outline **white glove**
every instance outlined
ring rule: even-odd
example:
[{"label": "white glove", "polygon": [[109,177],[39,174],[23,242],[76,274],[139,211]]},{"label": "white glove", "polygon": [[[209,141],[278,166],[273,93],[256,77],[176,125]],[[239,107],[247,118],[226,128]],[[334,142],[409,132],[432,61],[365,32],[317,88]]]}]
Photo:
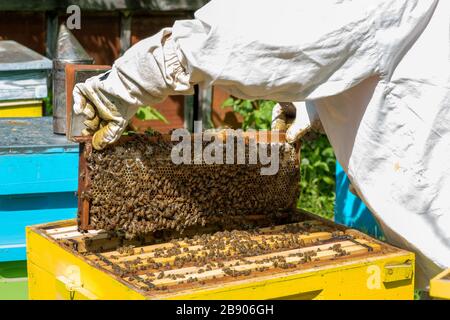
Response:
[{"label": "white glove", "polygon": [[272,130],[286,131],[286,137],[287,141],[292,143],[302,138],[307,133],[312,130],[314,131],[323,132],[323,128],[313,102],[294,102],[292,103],[280,103],[274,106],[272,113]]},{"label": "white glove", "polygon": [[76,114],[84,114],[87,120],[83,123],[88,127],[81,133],[84,135],[93,135],[92,142],[93,147],[98,150],[102,149],[109,144],[118,140],[127,126],[130,113],[128,108],[118,103],[113,103],[114,99],[102,90],[102,80],[108,77],[108,72],[104,74],[90,78],[84,83],[80,83],[76,85],[73,91],[73,98],[74,104],[73,109]]}]

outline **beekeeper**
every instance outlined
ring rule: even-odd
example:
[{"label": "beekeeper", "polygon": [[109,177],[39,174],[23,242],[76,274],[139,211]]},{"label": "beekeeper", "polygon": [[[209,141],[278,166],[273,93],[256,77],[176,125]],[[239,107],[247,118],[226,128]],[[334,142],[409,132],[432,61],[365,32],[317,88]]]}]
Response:
[{"label": "beekeeper", "polygon": [[[172,28],[165,28],[155,35],[136,44],[114,63],[111,71],[76,86],[74,91],[75,111],[89,116],[94,147],[100,149],[118,139],[138,107],[163,101],[168,95],[193,94],[193,85],[200,82],[223,87],[235,96],[247,99],[266,99],[297,103],[277,105],[273,112],[275,128],[287,121],[292,109],[296,109],[295,119],[287,132],[288,139],[294,141],[321,122],[337,156],[358,194],[378,219],[389,242],[415,252],[417,260],[417,286],[422,287],[443,268],[450,267],[450,1],[428,0],[327,0],[309,1],[287,0],[213,0],[195,13],[195,19],[176,21]],[[96,114],[106,125],[100,128]]]}]

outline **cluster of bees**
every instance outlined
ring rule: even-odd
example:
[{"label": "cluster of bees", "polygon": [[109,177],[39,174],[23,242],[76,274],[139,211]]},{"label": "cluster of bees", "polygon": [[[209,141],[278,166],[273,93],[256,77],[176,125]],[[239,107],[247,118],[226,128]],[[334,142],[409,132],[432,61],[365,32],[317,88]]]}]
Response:
[{"label": "cluster of bees", "polygon": [[270,176],[261,175],[261,164],[174,164],[171,160],[172,143],[162,139],[150,140],[141,135],[137,135],[125,143],[118,144],[101,151],[94,150],[86,157],[90,186],[81,193],[81,198],[89,200],[89,223],[92,228],[123,233],[128,239],[159,230],[170,229],[182,232],[188,227],[220,224],[226,227],[236,223],[236,217],[252,215],[278,215],[295,207],[299,192],[298,182],[299,174],[297,155],[294,148],[282,145],[280,153],[280,169],[276,175]]},{"label": "cluster of bees", "polygon": [[334,246],[333,244],[332,250],[336,251],[335,257],[340,257],[348,255],[348,252],[344,249],[342,248],[340,244],[335,244]]},{"label": "cluster of bees", "polygon": [[[261,232],[260,229],[225,231],[199,235],[189,238],[172,240],[169,245],[151,250],[152,256],[144,259],[138,256],[133,260],[128,259],[115,269],[119,275],[138,279],[140,275],[145,274],[147,279],[147,289],[155,288],[152,281],[164,279],[176,280],[180,284],[206,281],[203,279],[199,279],[195,276],[211,270],[221,270],[225,276],[236,277],[248,276],[255,272],[264,272],[272,268],[287,269],[294,268],[302,264],[319,261],[317,256],[320,249],[293,253],[286,255],[285,251],[329,243],[327,250],[334,250],[336,253],[335,258],[349,254],[338,244],[335,244],[333,239],[323,241],[317,240],[312,243],[306,244],[301,240],[301,236],[310,234],[311,230],[305,230],[305,226],[299,227],[295,226],[287,226],[292,231],[288,232],[282,229]],[[129,256],[129,250],[121,248],[118,256],[110,256],[112,264],[116,266],[120,264],[120,257]],[[194,274],[174,273],[170,271],[190,267],[197,267]],[[236,266],[254,266],[240,271]],[[301,258],[293,262],[287,258],[294,256]],[[256,260],[251,257],[266,255],[270,255]],[[317,226],[311,226],[311,229],[320,228]],[[163,290],[159,286],[157,290]],[[144,252],[147,256],[149,251]]]}]

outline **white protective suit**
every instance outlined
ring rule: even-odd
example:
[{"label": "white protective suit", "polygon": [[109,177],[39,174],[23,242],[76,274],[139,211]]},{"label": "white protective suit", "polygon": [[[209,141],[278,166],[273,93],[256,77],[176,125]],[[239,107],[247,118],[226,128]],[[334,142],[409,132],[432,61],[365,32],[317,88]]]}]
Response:
[{"label": "white protective suit", "polygon": [[[417,272],[420,280],[427,280],[446,267],[450,267],[450,0],[321,0],[311,1],[289,0],[214,0],[196,12],[195,19],[179,21],[154,36],[139,42],[117,60],[108,76],[95,88],[115,104],[123,117],[129,119],[139,106],[159,102],[168,95],[192,93],[192,84],[200,82],[221,86],[235,96],[252,99],[270,99],[280,101],[305,101],[316,110],[339,160],[359,194],[381,224],[389,242],[417,253]],[[418,286],[428,285],[428,281],[419,281]]]}]

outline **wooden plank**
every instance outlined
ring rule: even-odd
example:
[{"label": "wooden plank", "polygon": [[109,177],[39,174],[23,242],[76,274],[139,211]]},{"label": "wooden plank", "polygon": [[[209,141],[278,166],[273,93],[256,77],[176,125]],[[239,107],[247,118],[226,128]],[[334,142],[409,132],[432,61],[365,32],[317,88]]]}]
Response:
[{"label": "wooden plank", "polygon": [[[188,278],[195,278],[199,280],[206,280],[228,276],[222,269],[213,269],[213,270],[200,273],[196,273],[190,274]],[[236,271],[242,271],[255,270],[261,268],[274,268],[274,262],[262,262],[260,263],[255,263],[237,266],[229,267],[229,269]],[[336,251],[332,250],[328,250],[326,251],[318,252],[316,256],[312,258],[312,262],[317,261],[321,261],[334,259],[336,256]],[[155,285],[158,286],[178,285],[181,279],[170,279],[164,278],[162,279],[156,279],[151,282]],[[352,255],[360,254],[367,252],[367,249],[359,245],[353,245],[345,248],[346,252]],[[286,257],[286,263],[297,263],[302,261],[303,257]],[[245,259],[250,261],[253,259]]]},{"label": "wooden plank", "polygon": [[[331,249],[334,245],[339,244],[341,248],[348,252],[348,248],[358,247],[364,252],[368,252],[368,249],[351,241],[343,241],[339,242],[304,248],[266,254],[262,255],[231,260],[222,262],[225,267],[232,267],[238,262],[242,263],[242,261],[249,261],[254,264],[270,258],[281,257],[289,258],[289,256],[301,254],[312,251],[317,253],[318,256],[312,257],[312,261],[319,259],[322,261],[328,259],[321,259],[333,252],[333,257],[335,257],[338,252]],[[187,267],[185,268],[175,269],[164,271],[165,276],[195,273],[200,269],[205,269],[200,267]],[[382,248],[378,245],[371,243],[370,244],[375,252],[379,251]],[[144,274],[139,276],[146,280],[154,278]],[[367,244],[368,242],[362,239],[361,243]],[[321,253],[323,252],[328,252],[325,254]],[[212,269],[218,269],[217,267]]]},{"label": "wooden plank", "polygon": [[[320,226],[324,225],[319,221],[310,220],[298,223],[286,224],[286,225],[263,228],[258,229],[260,233],[269,235],[275,232],[283,231],[285,227],[304,227],[305,225]],[[131,256],[135,257],[142,254],[141,249],[144,253],[148,253],[158,249],[168,249],[176,247],[172,242],[165,242],[167,243],[149,245],[145,246],[139,246],[139,252]],[[315,238],[314,233],[303,237],[303,241],[307,244],[315,239],[321,240],[325,240],[329,239],[328,236],[332,234],[328,232],[325,237],[321,238],[323,234],[319,234],[320,238]],[[104,257],[109,257],[112,255],[116,256],[121,255],[115,250],[113,251],[103,253]],[[178,245],[182,248],[189,247],[189,244],[183,241],[177,241]],[[328,229],[332,229],[327,226],[323,226]],[[343,232],[337,231],[339,234],[343,234]],[[88,232],[95,232],[93,229]],[[91,239],[96,241],[97,239]],[[211,238],[214,239],[214,236]],[[148,241],[148,239],[145,240]]]},{"label": "wooden plank", "polygon": [[[71,226],[64,227],[58,228],[57,228],[46,230],[46,233],[49,235],[53,235],[61,233],[63,233],[71,231],[77,231],[77,226],[75,225]],[[81,236],[81,233],[80,234]]]},{"label": "wooden plank", "polygon": [[[292,254],[297,254],[306,252],[311,251],[324,250],[328,250],[334,245],[339,244],[343,248],[344,248],[356,245],[351,241],[341,241],[339,242],[326,244],[298,249],[286,250],[287,251],[277,252],[271,253],[257,256],[247,257],[240,259],[235,259],[227,261],[223,261],[224,267],[234,266],[237,262],[241,262],[243,260],[249,261],[256,262],[266,259],[275,257],[280,256],[286,257]],[[201,267],[194,267],[188,267],[176,269],[172,269],[164,272],[166,275],[181,274],[188,274],[197,272]],[[140,276],[144,279],[151,278],[144,274]],[[336,251],[333,252],[336,254]]]},{"label": "wooden plank", "polygon": [[83,235],[78,231],[74,231],[70,232],[67,232],[51,235],[52,238],[56,240],[60,240],[74,238],[78,238]]},{"label": "wooden plank", "polygon": [[[222,277],[226,274],[221,270],[224,268],[229,268],[236,271],[253,270],[263,267],[273,268],[273,262],[262,262],[270,258],[281,257],[285,258],[286,263],[297,263],[305,258],[302,257],[293,257],[292,255],[311,251],[316,252],[316,256],[312,257],[311,262],[333,260],[339,252],[332,249],[334,245],[337,245],[351,255],[346,255],[347,258],[358,254],[369,252],[367,248],[361,245],[357,244],[350,240],[346,240],[317,246],[291,250],[250,257],[228,261],[223,261],[223,267],[219,268],[215,267],[210,271],[199,272],[199,270],[204,268],[194,266],[168,270],[164,270],[164,278],[159,280],[171,280],[169,285],[176,285],[180,281],[185,281],[191,277],[201,280],[205,280]],[[87,257],[97,265],[112,272],[117,272],[117,268],[126,271],[126,269],[123,264],[112,261],[107,262],[98,259],[98,256],[91,255]],[[159,273],[156,269],[151,277],[148,274],[134,275],[132,282],[137,285],[136,281],[141,281],[148,283],[141,286],[147,287],[149,281],[156,285],[168,285],[163,281],[157,283],[155,279]],[[373,252],[377,252],[381,250],[381,246],[363,239],[357,239],[362,244],[368,244],[373,248]],[[176,280],[166,278],[170,276],[179,276],[183,275],[186,277]],[[252,263],[238,266],[234,265],[238,262],[242,263],[243,261]],[[211,274],[211,278],[206,276]],[[129,278],[124,279],[129,280]]]},{"label": "wooden plank", "polygon": [[[197,250],[202,250],[205,246],[199,245],[191,246],[184,242],[180,242],[179,245],[182,248],[187,248],[189,252],[185,252],[181,254],[165,258],[155,258],[155,250],[162,249],[168,249],[176,247],[174,244],[165,244],[149,246],[140,248],[136,253],[132,255],[122,256],[116,251],[103,254],[106,257],[117,256],[117,262],[122,262],[135,260],[138,256],[141,260],[142,259],[154,258],[155,262],[159,262],[164,263],[168,262],[170,263],[174,261],[175,257],[181,257],[186,256],[190,253]],[[332,238],[332,234],[328,232],[320,232],[307,235],[300,235],[296,238],[306,244],[312,243],[314,242],[324,240],[328,240]],[[255,241],[262,240],[264,236],[251,236],[250,239]],[[283,235],[275,235],[271,236],[273,240],[284,237]],[[197,254],[209,253],[210,250],[203,250]],[[268,244],[269,243],[273,242],[266,236]],[[141,254],[141,248],[144,251]]]},{"label": "wooden plank", "polygon": [[80,144],[79,169],[79,176],[78,199],[78,208],[79,228],[82,230],[87,230],[89,227],[89,212],[90,202],[86,199],[83,198],[83,194],[84,190],[88,190],[90,183],[90,177],[86,159],[88,155],[92,152],[92,144]]},{"label": "wooden plank", "polygon": [[287,224],[268,227],[258,229],[260,233],[265,233],[269,234],[275,232],[283,231],[285,228],[294,227],[304,228],[305,230],[309,229],[308,226],[317,226],[315,227],[321,226],[331,229],[331,228],[325,225],[320,221],[314,220],[309,220],[301,222],[288,224]]}]

